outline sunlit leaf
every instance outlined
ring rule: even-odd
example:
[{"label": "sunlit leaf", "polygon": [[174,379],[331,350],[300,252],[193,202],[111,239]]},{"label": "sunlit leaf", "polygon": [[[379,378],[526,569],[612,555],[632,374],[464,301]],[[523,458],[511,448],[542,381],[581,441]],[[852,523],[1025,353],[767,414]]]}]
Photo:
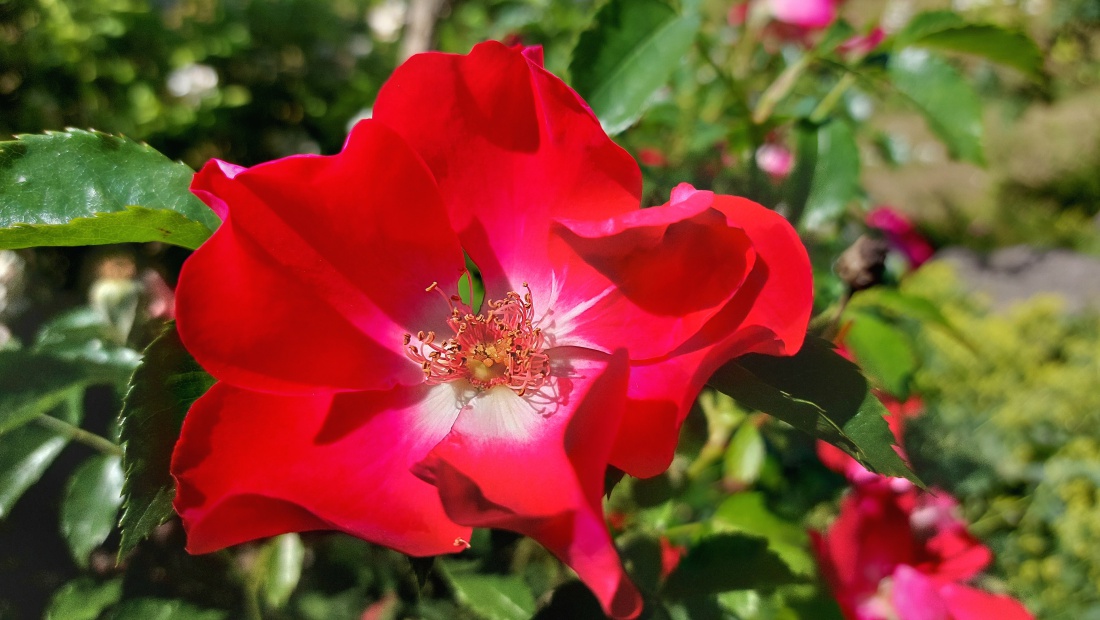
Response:
[{"label": "sunlit leaf", "polygon": [[105,617],[111,620],[224,620],[228,617],[228,613],[224,611],[200,608],[184,601],[152,598],[126,599]]},{"label": "sunlit leaf", "polygon": [[845,345],[849,347],[867,374],[883,389],[902,400],[908,398],[910,379],[917,369],[918,361],[909,336],[889,323],[867,312],[861,312],[854,315],[845,332]]},{"label": "sunlit leaf", "polygon": [[980,101],[972,86],[956,69],[944,59],[924,49],[907,48],[891,56],[888,65],[888,75],[893,86],[920,111],[931,129],[946,145],[952,157],[979,164],[984,164],[982,140],[983,131]]},{"label": "sunlit leaf", "polygon": [[463,605],[478,616],[487,620],[527,620],[533,615],[535,608],[535,601],[530,589],[520,576],[515,574],[503,575],[476,573],[456,561],[444,564],[443,572],[454,588],[456,599]]},{"label": "sunlit leaf", "polygon": [[51,356],[20,350],[0,350],[0,435],[28,422],[40,414],[50,410],[76,393],[82,391],[87,381],[85,369],[77,364]]},{"label": "sunlit leaf", "polygon": [[737,533],[721,533],[706,536],[690,547],[668,579],[662,593],[672,598],[684,598],[734,590],[768,588],[800,581],[781,558],[769,549],[766,539]]},{"label": "sunlit leaf", "polygon": [[213,379],[198,365],[184,348],[173,323],[145,350],[143,361],[134,374],[121,413],[121,438],[124,454],[122,461],[125,477],[123,490],[124,510],[120,523],[122,530],[120,554],[124,554],[171,516],[174,484],[169,472],[171,454],[179,435],[183,420],[191,404],[213,385]]},{"label": "sunlit leaf", "polygon": [[744,406],[770,414],[802,431],[839,447],[869,469],[884,475],[909,478],[920,485],[920,482],[894,450],[894,438],[884,418],[887,410],[870,391],[868,383],[859,368],[836,353],[829,344],[810,336],[799,353],[791,357],[747,355],[726,364],[715,373],[708,384],[731,396]]},{"label": "sunlit leaf", "polygon": [[61,507],[61,530],[78,565],[86,566],[91,552],[105,541],[117,523],[117,514],[122,501],[121,497],[123,477],[119,456],[97,455],[86,460],[70,478]]},{"label": "sunlit leaf", "polygon": [[757,480],[763,467],[766,455],[766,448],[762,437],[756,425],[750,421],[741,424],[733,435],[725,453],[723,465],[723,479],[726,483],[740,487],[750,485]]},{"label": "sunlit leaf", "polygon": [[778,555],[794,573],[802,575],[813,574],[815,563],[809,552],[809,538],[804,528],[799,524],[784,521],[767,509],[763,494],[755,492],[743,492],[731,495],[719,505],[711,521],[712,528],[716,531],[739,532],[764,538],[767,542],[770,549]]},{"label": "sunlit leaf", "polygon": [[951,11],[934,11],[916,15],[895,38],[895,48],[916,46],[969,54],[981,57],[991,62],[1011,67],[1034,79],[1042,78],[1043,70],[1043,53],[1033,39],[1024,32],[1009,30],[993,24],[975,24],[966,22],[959,14]]},{"label": "sunlit leaf", "polygon": [[96,620],[106,608],[118,602],[122,595],[122,577],[99,583],[88,577],[82,577],[67,583],[54,593],[46,613],[46,620]]},{"label": "sunlit leaf", "polygon": [[837,222],[848,206],[860,194],[860,179],[861,165],[860,156],[854,133],[850,125],[842,120],[834,120],[819,126],[807,122],[799,126],[796,133],[796,164],[787,185],[788,203],[792,208],[792,220],[801,226],[810,229],[817,229]]},{"label": "sunlit leaf", "polygon": [[271,608],[278,609],[286,604],[300,580],[305,556],[305,548],[299,535],[295,533],[289,533],[272,538],[265,544],[266,564],[263,575],[262,590],[266,604]]},{"label": "sunlit leaf", "polygon": [[42,245],[61,246],[158,241],[195,249],[220,224],[217,216],[188,190],[193,171],[186,165],[172,161],[150,147],[125,138],[97,132],[70,129],[64,132],[20,136],[17,140],[0,143],[0,248],[18,248]]},{"label": "sunlit leaf", "polygon": [[93,382],[103,381],[124,386],[142,358],[140,353],[117,342],[120,337],[104,315],[89,307],[84,306],[62,313],[49,321],[41,328],[32,348],[36,352],[45,353],[62,359],[80,363]]},{"label": "sunlit leaf", "polygon": [[[16,502],[28,488],[38,480],[68,442],[68,438],[38,424],[28,424],[0,436],[0,518],[6,517]],[[79,424],[82,416],[82,400],[79,393],[71,393],[68,398],[53,408],[48,414],[74,425]]]},{"label": "sunlit leaf", "polygon": [[591,107],[609,134],[613,135],[626,129],[640,117],[654,92],[667,82],[691,46],[700,25],[700,16],[694,11],[679,12],[663,0],[609,0],[596,14],[593,26],[581,35],[573,51],[570,67],[572,85]]}]

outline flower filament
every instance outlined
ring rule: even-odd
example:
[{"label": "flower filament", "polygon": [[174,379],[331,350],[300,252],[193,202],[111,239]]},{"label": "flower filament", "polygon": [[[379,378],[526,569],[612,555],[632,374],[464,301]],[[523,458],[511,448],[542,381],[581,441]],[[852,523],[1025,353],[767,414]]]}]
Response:
[{"label": "flower filament", "polygon": [[451,310],[447,324],[454,334],[440,343],[434,331],[416,333],[419,345],[411,344],[412,334],[404,335],[406,355],[422,367],[428,384],[435,385],[464,379],[476,388],[483,391],[502,384],[522,396],[529,390],[537,390],[547,383],[549,375],[549,358],[544,351],[546,339],[541,329],[534,326],[532,297],[529,286],[524,282],[525,294],[509,291],[502,299],[485,302],[488,310],[475,316],[471,308],[462,302],[459,296],[446,296],[434,282],[426,291],[439,291],[447,300]]}]

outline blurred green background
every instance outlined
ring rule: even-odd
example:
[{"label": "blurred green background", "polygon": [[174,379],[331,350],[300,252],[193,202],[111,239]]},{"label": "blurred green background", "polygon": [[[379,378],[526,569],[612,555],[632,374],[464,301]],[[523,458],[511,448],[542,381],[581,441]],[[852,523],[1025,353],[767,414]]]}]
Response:
[{"label": "blurred green background", "polygon": [[[598,7],[591,0],[451,0],[422,3],[436,9],[418,23],[404,0],[0,0],[0,135],[79,127],[126,134],[196,168],[213,156],[246,166],[297,152],[334,153],[355,120],[367,116],[378,89],[403,56],[422,47],[410,42],[412,28],[427,28],[432,48],[462,53],[484,38],[545,46],[547,67],[567,79],[571,49]],[[922,477],[959,497],[975,531],[997,554],[989,585],[1018,595],[1041,618],[1100,620],[1100,354],[1100,317],[1095,299],[1062,300],[1039,287],[1017,291],[1023,302],[1009,303],[984,293],[980,273],[957,274],[948,260],[935,261],[900,280],[900,290],[935,302],[964,340],[923,324],[898,322],[914,343],[913,390],[924,397],[927,413],[915,422],[909,450]],[[1011,246],[1068,250],[1087,263],[1100,255],[1100,0],[1002,0],[994,1],[850,0],[842,11],[854,24],[902,18],[922,9],[952,8],[969,18],[1027,30],[1044,50],[1045,79],[1037,82],[981,61],[960,57],[958,64],[982,95],[988,166],[953,161],[912,109],[861,83],[844,95],[839,114],[858,124],[861,195],[831,222],[806,234],[820,251],[819,309],[837,300],[841,284],[829,266],[862,230],[861,217],[872,205],[888,204],[909,215],[932,244],[984,253]],[[234,563],[215,556],[192,559],[177,552],[182,532],[170,526],[119,569],[105,550],[83,571],[73,564],[56,523],[61,488],[90,450],[74,444],[0,524],[0,619],[35,618],[64,583],[77,598],[95,597],[107,579],[124,573],[127,593],[184,598],[203,605],[233,607],[239,595],[221,582]],[[679,180],[773,204],[780,193],[750,161],[764,140],[787,140],[792,129],[779,124],[772,135],[752,135],[700,49],[726,43],[728,2],[706,1],[702,38],[638,125],[616,139],[643,162],[648,203],[661,203]],[[185,253],[158,245],[89,250],[49,248],[18,253],[21,276],[4,281],[7,299],[0,318],[18,339],[30,341],[47,317],[82,302],[105,259],[116,255],[163,273],[170,285]],[[307,537],[311,572],[293,600],[287,617],[351,617],[393,592],[415,598],[403,558],[349,538]],[[843,483],[816,463],[810,443],[775,425],[765,428],[766,465],[752,481],[779,513],[814,524],[815,506]],[[528,556],[528,580],[552,582],[557,576],[541,549],[496,532],[484,562],[506,564],[517,552]],[[107,433],[118,405],[118,395],[104,387],[85,396],[92,427]],[[667,500],[666,479],[633,487],[635,508]],[[791,107],[828,89],[826,78],[796,90]],[[465,612],[427,602],[419,610],[424,617],[448,617]],[[698,416],[684,443],[705,439]]]}]

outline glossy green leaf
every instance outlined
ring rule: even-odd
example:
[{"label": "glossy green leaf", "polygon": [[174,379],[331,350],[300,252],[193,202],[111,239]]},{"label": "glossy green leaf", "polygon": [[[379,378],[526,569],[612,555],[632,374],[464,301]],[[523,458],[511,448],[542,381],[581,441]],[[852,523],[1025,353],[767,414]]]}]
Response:
[{"label": "glossy green leaf", "polygon": [[46,620],[97,620],[104,610],[118,602],[122,595],[122,577],[99,583],[88,577],[82,577],[67,583],[54,593],[45,616]]},{"label": "glossy green leaf", "polygon": [[171,516],[174,484],[169,472],[171,454],[179,435],[183,420],[191,404],[209,389],[214,381],[193,359],[184,348],[173,323],[145,350],[143,361],[133,375],[121,412],[121,437],[124,454],[122,461],[125,477],[123,489],[124,510],[120,523],[122,530],[120,554],[125,554]]},{"label": "glossy green leaf", "polygon": [[626,129],[640,117],[655,91],[667,82],[691,46],[700,26],[700,16],[694,12],[681,13],[662,0],[609,0],[597,13],[592,27],[581,35],[573,51],[570,70],[573,86],[589,104],[609,134],[613,135]]},{"label": "glossy green leaf", "polygon": [[299,535],[295,533],[289,533],[272,538],[265,545],[265,567],[261,588],[265,602],[269,608],[278,609],[286,604],[301,578],[303,563],[305,556],[305,548]]},{"label": "glossy green leaf", "polygon": [[888,65],[888,76],[895,89],[917,107],[934,133],[945,143],[952,157],[980,164],[984,164],[981,106],[978,96],[967,80],[946,60],[926,50],[917,48],[907,48],[891,56]]},{"label": "glossy green leaf", "polygon": [[747,486],[756,482],[763,467],[766,454],[766,449],[764,441],[756,425],[749,421],[741,424],[733,435],[724,456],[723,471],[723,481],[728,485],[739,487]]},{"label": "glossy green leaf", "polygon": [[868,312],[855,313],[845,332],[845,342],[867,374],[879,387],[902,400],[908,398],[910,381],[918,366],[918,361],[911,341],[908,335],[889,323]]},{"label": "glossy green leaf", "polygon": [[815,437],[836,445],[869,469],[883,475],[905,477],[919,484],[920,482],[894,450],[894,438],[884,418],[886,410],[870,391],[867,380],[856,366],[842,357],[826,342],[809,336],[801,351],[793,357],[747,355],[726,364],[713,375],[709,385],[731,396],[744,406],[767,413]]},{"label": "glossy green leaf", "polygon": [[800,159],[804,158],[807,163],[796,169],[792,187],[794,192],[799,184],[804,186],[802,202],[803,207],[797,210],[800,217],[798,222],[803,228],[817,229],[834,223],[840,219],[848,206],[860,194],[860,177],[861,165],[859,149],[851,126],[844,121],[834,120],[818,127],[804,125],[799,129],[796,148]]},{"label": "glossy green leaf", "polygon": [[69,480],[61,508],[61,530],[78,565],[87,566],[89,556],[94,549],[104,542],[117,523],[117,516],[121,501],[123,476],[119,456],[97,455],[86,460],[76,471]]},{"label": "glossy green leaf", "polygon": [[1041,78],[1043,71],[1043,55],[1035,41],[1025,33],[1006,29],[992,24],[969,24],[957,13],[950,11],[934,11],[916,15],[895,38],[895,48],[899,49],[908,46],[916,46],[969,54],[981,57],[991,62],[1011,67],[1035,79]]},{"label": "glossy green leaf", "polygon": [[769,549],[776,553],[794,573],[801,575],[813,574],[815,562],[809,551],[809,538],[805,530],[800,524],[784,521],[766,508],[763,494],[755,492],[743,492],[731,495],[719,505],[711,521],[712,528],[718,532],[738,532],[763,538],[767,541]]},{"label": "glossy green leaf", "polygon": [[[68,442],[68,438],[38,424],[28,424],[0,436],[0,518],[7,516],[16,502],[27,489],[38,480]],[[79,424],[82,416],[82,399],[79,393],[71,393],[67,399],[53,408],[49,414],[71,424]]]},{"label": "glossy green leaf", "polygon": [[120,337],[114,328],[102,314],[89,307],[79,307],[59,315],[45,324],[41,329],[32,348],[36,352],[44,353],[67,360],[80,363],[93,382],[107,382],[124,387],[141,359],[141,353],[118,343]]},{"label": "glossy green leaf", "polygon": [[188,190],[193,171],[186,165],[172,161],[150,147],[125,138],[102,133],[72,129],[40,135],[24,135],[13,141],[0,143],[0,248],[17,248],[44,245],[60,246],[157,241],[195,249],[220,224],[217,216]]},{"label": "glossy green leaf", "polygon": [[478,616],[487,620],[526,620],[532,617],[535,609],[535,601],[530,589],[520,576],[515,574],[503,575],[477,573],[461,563],[454,561],[441,564],[441,570],[453,587],[457,601]]},{"label": "glossy green leaf", "polygon": [[110,620],[224,620],[228,617],[228,613],[220,610],[202,609],[184,601],[152,598],[127,599],[106,616]]},{"label": "glossy green leaf", "polygon": [[0,435],[28,422],[40,414],[52,409],[76,393],[81,392],[87,382],[86,371],[80,365],[51,356],[22,350],[0,350]]},{"label": "glossy green leaf", "polygon": [[922,326],[933,325],[944,330],[961,343],[970,348],[975,348],[968,336],[960,331],[958,327],[952,323],[936,304],[926,298],[902,292],[897,289],[888,287],[872,287],[853,296],[846,312],[855,312],[868,308],[873,308],[875,312],[894,319],[909,319],[919,322]]},{"label": "glossy green leaf", "polygon": [[894,37],[894,46],[899,49],[909,45],[925,37],[947,30],[964,27],[969,24],[964,17],[955,11],[945,10],[935,10],[933,11],[926,11],[913,16],[906,24]]},{"label": "glossy green leaf", "polygon": [[768,548],[767,539],[736,533],[720,533],[704,537],[691,547],[666,582],[663,591],[670,598],[686,598],[734,590],[768,588],[799,582],[800,578],[793,574],[784,561]]}]

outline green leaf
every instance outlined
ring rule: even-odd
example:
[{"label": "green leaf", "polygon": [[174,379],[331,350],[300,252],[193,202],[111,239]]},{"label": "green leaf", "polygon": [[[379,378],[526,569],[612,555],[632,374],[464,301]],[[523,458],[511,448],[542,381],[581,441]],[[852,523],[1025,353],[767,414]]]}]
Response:
[{"label": "green leaf", "polygon": [[796,147],[799,159],[807,162],[795,169],[791,188],[794,205],[805,205],[797,210],[801,226],[808,229],[818,229],[836,222],[843,216],[847,207],[860,194],[860,177],[861,165],[859,149],[851,125],[839,120],[835,120],[817,127],[806,124],[799,128]]},{"label": "green leaf", "polygon": [[679,599],[734,590],[768,588],[799,582],[800,578],[793,574],[783,560],[768,548],[768,541],[762,538],[736,533],[721,533],[704,537],[690,548],[666,582],[663,592],[670,598]]},{"label": "green leaf", "polygon": [[894,37],[894,47],[899,50],[923,38],[943,31],[967,26],[968,22],[958,13],[948,10],[935,10],[920,13],[912,17],[905,26]]},{"label": "green leaf", "polygon": [[[6,517],[23,492],[38,480],[68,442],[68,438],[36,424],[30,424],[13,430],[0,437],[0,518]],[[82,395],[72,391],[66,399],[48,413],[73,425],[79,424],[82,414]]]},{"label": "green leaf", "polygon": [[918,361],[911,342],[908,335],[889,323],[867,312],[855,313],[847,329],[844,340],[867,374],[885,391],[902,400],[908,399],[910,379],[917,369]]},{"label": "green leaf", "polygon": [[874,287],[856,293],[852,298],[846,312],[855,312],[865,308],[872,308],[878,313],[890,318],[915,320],[922,325],[934,325],[944,330],[961,343],[971,349],[975,348],[969,337],[950,321],[935,303],[926,298],[902,292],[894,288],[886,287]]},{"label": "green leaf", "polygon": [[709,383],[712,387],[729,395],[744,406],[768,413],[815,437],[836,445],[869,469],[883,475],[904,477],[921,484],[893,449],[894,438],[883,416],[888,412],[870,391],[867,381],[856,366],[836,353],[828,343],[818,338],[808,337],[800,352],[791,358],[760,355],[747,355],[726,364],[713,375]]},{"label": "green leaf", "polygon": [[175,324],[171,322],[160,336],[146,348],[142,363],[134,373],[121,413],[121,439],[124,453],[122,461],[125,477],[123,488],[124,510],[120,523],[122,530],[120,556],[125,554],[171,516],[174,484],[169,472],[171,454],[179,435],[183,420],[191,404],[209,389],[214,381],[193,359],[180,342]]},{"label": "green leaf", "polygon": [[519,575],[507,575],[481,574],[473,572],[468,562],[466,566],[459,562],[439,562],[440,570],[451,583],[458,601],[479,617],[489,620],[525,620],[531,618],[535,609],[535,600],[529,588]]},{"label": "green leaf", "polygon": [[89,307],[79,307],[59,315],[45,324],[39,332],[33,347],[33,351],[80,363],[92,382],[107,382],[124,387],[142,358],[140,353],[128,347],[118,344],[119,336],[114,328],[102,314]]},{"label": "green leaf", "polygon": [[1043,54],[1033,39],[1023,32],[1008,30],[992,24],[969,24],[959,15],[951,11],[933,11],[917,15],[910,22],[895,38],[895,49],[911,46],[916,46],[965,53],[981,57],[989,61],[1013,68],[1034,79],[1040,79],[1043,74]]},{"label": "green leaf", "polygon": [[75,393],[81,393],[87,381],[86,373],[80,365],[51,356],[20,350],[2,350],[0,354],[0,435],[24,424],[68,399]]},{"label": "green leaf", "polygon": [[738,532],[766,539],[770,550],[783,560],[794,573],[801,575],[810,575],[814,573],[815,562],[808,550],[809,538],[805,530],[801,525],[782,520],[766,508],[763,494],[756,492],[742,492],[730,496],[719,505],[711,521],[712,529],[717,532]]},{"label": "green leaf", "polygon": [[188,190],[194,172],[186,165],[172,161],[150,147],[125,138],[97,132],[71,129],[65,132],[18,136],[17,140],[0,143],[0,248],[18,248],[42,245],[61,246],[153,241],[160,241],[194,249],[220,225],[217,216]]},{"label": "green leaf", "polygon": [[654,92],[667,82],[691,47],[700,26],[700,16],[695,12],[680,13],[662,0],[609,0],[596,14],[593,26],[581,35],[573,51],[570,69],[573,86],[589,104],[609,134],[614,135],[626,129],[640,117]]},{"label": "green leaf", "polygon": [[907,48],[891,56],[888,65],[888,75],[895,89],[917,107],[934,133],[945,143],[952,157],[984,165],[982,140],[983,132],[980,100],[966,79],[944,59],[926,50],[917,48]]},{"label": "green leaf", "polygon": [[762,437],[756,425],[750,420],[740,425],[731,439],[724,456],[723,473],[723,480],[728,486],[741,487],[748,486],[756,482],[763,467],[766,454],[766,448]]},{"label": "green leaf", "polygon": [[118,602],[122,595],[122,577],[99,583],[88,577],[82,577],[67,583],[54,593],[46,613],[46,620],[96,620],[105,609]]},{"label": "green leaf", "polygon": [[180,600],[172,600],[152,598],[126,599],[106,617],[112,620],[223,620],[228,617],[228,613],[220,610],[202,609]]},{"label": "green leaf", "polygon": [[86,567],[89,556],[94,549],[104,542],[115,526],[121,499],[123,476],[119,456],[97,455],[86,460],[70,478],[61,507],[61,530],[78,565]]},{"label": "green leaf", "polygon": [[299,535],[294,532],[274,537],[265,544],[266,562],[262,584],[262,590],[265,602],[269,608],[278,609],[284,606],[297,586],[301,576],[305,552],[305,548]]}]

